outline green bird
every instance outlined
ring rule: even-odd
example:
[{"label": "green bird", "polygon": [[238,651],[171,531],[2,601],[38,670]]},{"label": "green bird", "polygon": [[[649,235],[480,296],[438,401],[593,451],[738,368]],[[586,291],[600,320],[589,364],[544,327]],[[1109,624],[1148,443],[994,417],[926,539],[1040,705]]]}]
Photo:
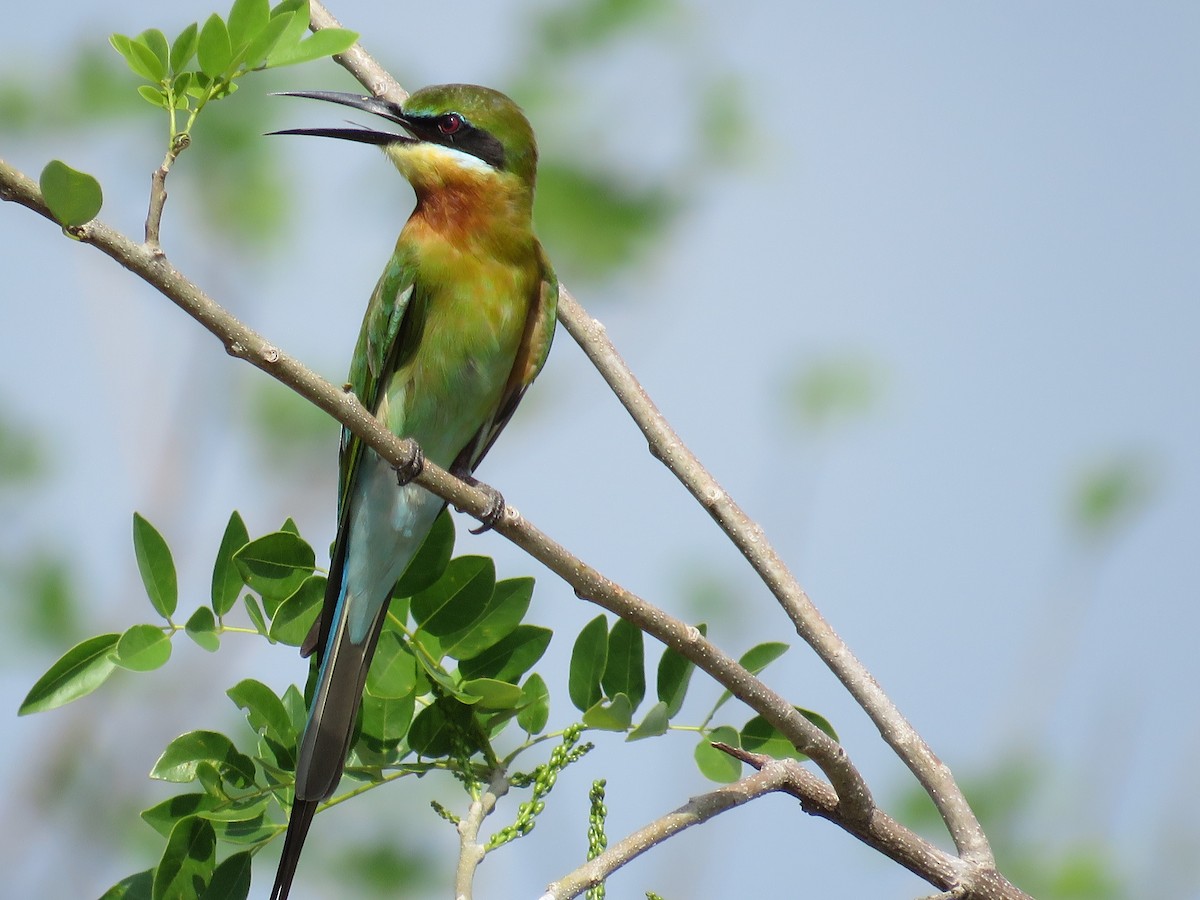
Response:
[{"label": "green bird", "polygon": [[[478,85],[450,84],[423,88],[398,105],[370,96],[330,92],[292,92],[288,95],[329,101],[381,116],[403,128],[407,135],[362,128],[294,129],[275,133],[331,137],[379,145],[415,190],[416,203],[369,302],[349,371],[350,388],[392,433],[417,441],[426,458],[467,480],[502,430],[546,360],[554,332],[559,284],[531,225],[538,151],[533,130],[519,107],[504,94]],[[308,644],[319,652],[319,670],[309,716],[298,750],[294,800],[271,900],[284,900],[289,893],[305,838],[318,804],[333,793],[342,775],[368,671],[393,590],[446,503],[412,481],[421,463],[400,474],[345,428],[340,444],[339,521],[323,610]],[[503,499],[495,495],[486,528],[503,510]]]}]

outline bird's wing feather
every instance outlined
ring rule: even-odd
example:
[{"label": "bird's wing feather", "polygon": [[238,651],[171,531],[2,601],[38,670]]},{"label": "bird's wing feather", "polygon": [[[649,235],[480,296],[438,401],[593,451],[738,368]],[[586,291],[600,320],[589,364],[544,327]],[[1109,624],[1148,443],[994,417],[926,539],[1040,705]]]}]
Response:
[{"label": "bird's wing feather", "polygon": [[[349,372],[349,387],[368,409],[375,413],[387,382],[387,374],[395,368],[397,358],[404,354],[400,334],[410,308],[421,304],[411,302],[416,289],[415,277],[416,267],[411,257],[399,248],[377,283],[368,304]],[[332,554],[325,598],[321,614],[301,647],[302,654],[323,653],[328,641],[340,592],[348,538],[349,497],[354,485],[363,449],[362,441],[348,429],[342,428],[339,458],[338,529]]]},{"label": "bird's wing feather", "polygon": [[452,466],[452,471],[459,475],[469,475],[484,457],[514,413],[525,392],[540,372],[548,356],[555,331],[559,284],[542,248],[538,244],[537,251],[542,276],[538,283],[537,294],[530,308],[521,345],[508,380],[495,411],[461,452]]}]

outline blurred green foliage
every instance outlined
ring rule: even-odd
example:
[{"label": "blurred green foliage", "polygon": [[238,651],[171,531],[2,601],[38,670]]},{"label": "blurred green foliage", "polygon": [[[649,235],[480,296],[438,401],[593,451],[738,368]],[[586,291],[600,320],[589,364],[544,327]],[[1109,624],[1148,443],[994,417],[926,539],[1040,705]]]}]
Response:
[{"label": "blurred green foliage", "polygon": [[813,433],[822,433],[839,424],[861,419],[876,409],[884,389],[884,377],[875,361],[860,354],[848,353],[805,360],[784,378],[782,405],[789,419],[799,427]]},{"label": "blurred green foliage", "polygon": [[1081,539],[1090,544],[1114,537],[1131,525],[1136,517],[1143,512],[1154,498],[1157,479],[1157,473],[1151,459],[1143,453],[1119,453],[1083,468],[1072,486],[1068,504],[1068,513],[1071,526]]},{"label": "blurred green foliage", "polygon": [[[1058,776],[1047,771],[1045,762],[1028,757],[1002,758],[987,771],[957,778],[990,839],[1000,870],[1016,885],[1039,900],[1132,900],[1141,895],[1102,842],[1094,839],[1049,835],[1031,828],[1031,811],[1049,791]],[[898,820],[928,836],[942,833],[945,827],[927,794],[917,785],[902,795],[895,808]]]}]

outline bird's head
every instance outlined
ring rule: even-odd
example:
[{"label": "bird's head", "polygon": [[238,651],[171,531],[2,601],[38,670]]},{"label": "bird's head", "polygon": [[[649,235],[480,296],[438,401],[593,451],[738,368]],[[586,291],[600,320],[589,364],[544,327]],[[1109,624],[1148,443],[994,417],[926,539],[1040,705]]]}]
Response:
[{"label": "bird's head", "polygon": [[489,88],[464,83],[428,86],[410,95],[401,106],[372,96],[335,92],[285,92],[285,95],[324,100],[375,114],[400,126],[407,134],[364,128],[318,128],[282,130],[273,134],[305,134],[351,140],[381,146],[419,194],[465,182],[492,182],[532,193],[536,174],[537,148],[532,128],[520,108],[508,96]]}]

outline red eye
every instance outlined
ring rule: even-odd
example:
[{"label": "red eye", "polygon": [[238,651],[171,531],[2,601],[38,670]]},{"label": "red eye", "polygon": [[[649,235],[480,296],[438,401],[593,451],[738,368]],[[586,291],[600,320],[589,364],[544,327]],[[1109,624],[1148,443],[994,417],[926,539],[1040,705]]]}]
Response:
[{"label": "red eye", "polygon": [[444,135],[452,135],[458,132],[464,126],[464,121],[460,115],[456,113],[448,113],[438,118],[437,122],[437,126],[440,132]]}]

